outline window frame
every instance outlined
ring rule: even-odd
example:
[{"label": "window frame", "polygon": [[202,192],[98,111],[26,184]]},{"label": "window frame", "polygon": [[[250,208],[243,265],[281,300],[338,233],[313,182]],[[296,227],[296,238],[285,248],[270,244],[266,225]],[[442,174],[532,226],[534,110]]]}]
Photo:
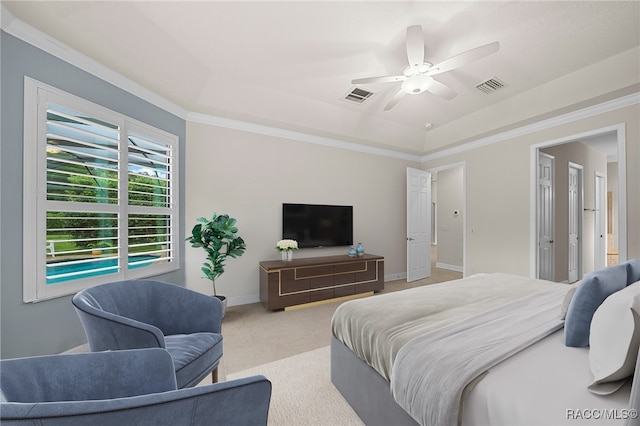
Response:
[{"label": "window frame", "polygon": [[[73,294],[85,288],[112,281],[145,278],[171,272],[179,269],[180,261],[179,222],[179,137],[49,85],[25,76],[24,87],[23,196],[23,302],[29,303],[42,301]],[[47,200],[47,108],[49,104],[55,104],[118,125],[120,130],[118,181],[119,185],[119,202],[115,204],[100,204],[81,203],[83,211],[100,210],[118,213],[118,256],[120,267],[118,272],[50,284],[46,281],[47,249],[47,211],[56,206],[60,207],[69,206],[70,202]],[[140,135],[167,145],[172,154],[168,162],[170,168],[169,207],[145,206],[130,205],[128,197],[129,173],[129,138],[131,134]],[[129,215],[152,214],[165,215],[170,218],[171,225],[168,233],[171,244],[169,261],[132,269],[128,268],[129,244]]]}]

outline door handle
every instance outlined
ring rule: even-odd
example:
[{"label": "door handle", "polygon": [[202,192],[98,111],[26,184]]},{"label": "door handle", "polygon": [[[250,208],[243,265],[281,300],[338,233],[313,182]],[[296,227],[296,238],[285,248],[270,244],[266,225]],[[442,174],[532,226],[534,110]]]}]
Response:
[{"label": "door handle", "polygon": [[410,237],[407,237],[407,241],[414,241],[414,239]]},{"label": "door handle", "polygon": [[554,240],[550,240],[549,243],[554,243]]}]

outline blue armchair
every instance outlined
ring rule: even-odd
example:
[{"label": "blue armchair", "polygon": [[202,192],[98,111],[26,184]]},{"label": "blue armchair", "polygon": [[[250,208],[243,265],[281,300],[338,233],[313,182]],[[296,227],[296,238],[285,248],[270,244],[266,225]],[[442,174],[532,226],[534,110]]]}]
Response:
[{"label": "blue armchair", "polygon": [[185,389],[177,389],[172,358],[165,349],[154,348],[122,351],[56,355],[0,360],[0,422],[3,426],[24,425],[59,426],[114,425],[158,426],[163,425],[266,425],[271,395],[271,383],[261,375]]},{"label": "blue armchair", "polygon": [[86,334],[91,352],[146,348],[165,348],[173,358],[178,388],[195,386],[211,372],[213,382],[217,382],[217,367],[223,353],[221,329],[222,313],[222,304],[218,299],[172,284],[148,280],[128,280],[108,283],[85,289],[77,293],[72,300]]}]

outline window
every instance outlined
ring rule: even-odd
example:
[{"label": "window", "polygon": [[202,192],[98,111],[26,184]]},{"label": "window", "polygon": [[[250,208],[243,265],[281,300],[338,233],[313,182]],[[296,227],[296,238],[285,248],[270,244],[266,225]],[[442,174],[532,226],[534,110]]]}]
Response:
[{"label": "window", "polygon": [[177,269],[179,263],[177,259],[178,213],[175,190],[177,186],[177,137],[26,77],[25,81],[24,162],[24,219],[23,290],[25,302],[33,302],[75,293],[83,288],[110,281],[151,276]]}]

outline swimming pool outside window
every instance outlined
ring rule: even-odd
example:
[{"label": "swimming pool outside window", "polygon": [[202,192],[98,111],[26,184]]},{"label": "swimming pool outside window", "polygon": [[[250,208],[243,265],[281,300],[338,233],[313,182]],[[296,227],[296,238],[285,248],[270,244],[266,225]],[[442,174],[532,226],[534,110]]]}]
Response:
[{"label": "swimming pool outside window", "polygon": [[31,302],[74,293],[85,287],[109,281],[150,276],[177,269],[176,242],[177,207],[174,201],[177,172],[177,137],[31,79],[25,79],[25,143],[24,210],[26,214],[24,225],[24,301]]}]

